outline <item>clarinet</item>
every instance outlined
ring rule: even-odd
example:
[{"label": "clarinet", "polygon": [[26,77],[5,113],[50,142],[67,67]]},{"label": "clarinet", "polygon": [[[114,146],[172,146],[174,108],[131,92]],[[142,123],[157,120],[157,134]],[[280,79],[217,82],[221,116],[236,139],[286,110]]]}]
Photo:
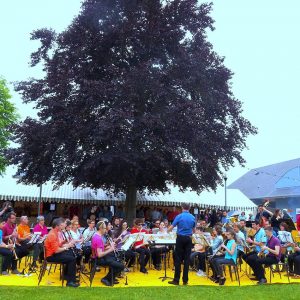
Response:
[{"label": "clarinet", "polygon": [[[68,231],[64,232],[66,231],[62,231],[63,234],[66,241],[69,242],[70,242],[70,235]],[[77,256],[74,250],[74,247],[70,247],[69,249],[71,250],[74,257],[78,257]]]},{"label": "clarinet", "polygon": [[[112,239],[107,232],[105,235],[104,235],[107,241],[109,242],[110,246],[113,246],[113,242],[114,243]],[[119,252],[118,250],[114,248],[114,255],[117,261],[119,261]]]}]

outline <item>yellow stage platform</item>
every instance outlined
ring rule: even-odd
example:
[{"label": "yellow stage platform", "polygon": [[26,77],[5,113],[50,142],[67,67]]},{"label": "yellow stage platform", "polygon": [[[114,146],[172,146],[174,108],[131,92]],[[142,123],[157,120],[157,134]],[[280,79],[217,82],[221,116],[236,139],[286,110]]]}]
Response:
[{"label": "yellow stage platform", "polygon": [[[164,276],[164,270],[160,271],[149,269],[148,274],[144,274],[137,271],[126,273],[124,278],[118,279],[120,283],[113,286],[116,288],[137,287],[152,287],[173,286],[168,284],[168,279],[164,281],[158,278]],[[38,274],[31,274],[31,276],[22,276],[18,275],[0,276],[0,285],[5,286],[37,286],[38,282]],[[198,277],[195,271],[189,271],[189,285],[192,286],[219,286],[206,277]],[[50,274],[46,273],[39,286],[61,286],[61,282],[59,279],[59,269],[55,273],[51,272]],[[92,287],[105,287],[100,281],[102,277],[104,277],[107,272],[104,268],[99,272],[97,272],[93,281]],[[245,272],[241,271],[240,274],[240,280],[241,286],[252,285],[256,285],[257,282],[249,279]],[[288,279],[285,272],[282,272],[280,278],[279,274],[275,273],[271,283],[288,283]],[[233,274],[233,280],[232,282],[227,270],[227,273],[225,286],[238,286],[238,281],[235,280],[235,275]],[[89,279],[82,274],[81,287],[89,287]],[[173,271],[169,268],[167,271],[167,277],[173,277]],[[300,282],[300,280],[290,278],[290,282],[293,283]],[[266,277],[269,283],[269,271],[267,271]],[[126,275],[128,285],[126,285]],[[18,270],[22,270],[22,266]]]}]

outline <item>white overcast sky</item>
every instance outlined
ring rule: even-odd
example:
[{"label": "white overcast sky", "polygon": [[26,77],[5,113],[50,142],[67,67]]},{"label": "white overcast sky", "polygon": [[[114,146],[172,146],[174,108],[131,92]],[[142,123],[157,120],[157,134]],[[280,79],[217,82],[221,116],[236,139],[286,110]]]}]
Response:
[{"label": "white overcast sky", "polygon": [[[232,81],[232,86],[235,96],[243,102],[244,114],[260,131],[256,136],[250,137],[247,142],[249,149],[244,151],[243,155],[247,162],[247,168],[254,168],[299,157],[300,140],[298,135],[299,127],[299,96],[300,62],[299,58],[300,48],[300,0],[275,1],[271,0],[215,0],[212,15],[215,21],[216,30],[209,34],[209,39],[218,55],[225,56],[225,65],[231,69],[235,74]],[[65,28],[79,11],[81,1],[75,0],[12,0],[8,1],[0,0],[1,4],[0,33],[1,38],[0,55],[0,74],[10,81],[23,80],[31,76],[35,77],[41,75],[40,70],[28,68],[29,58],[32,51],[36,50],[38,43],[29,40],[29,33],[36,29],[49,26],[59,32]],[[32,107],[22,104],[18,94],[13,93],[13,99],[23,117],[33,114]],[[247,169],[235,165],[228,173],[228,185],[245,173]],[[224,187],[219,187],[217,194],[204,192],[201,199],[224,199]]]}]

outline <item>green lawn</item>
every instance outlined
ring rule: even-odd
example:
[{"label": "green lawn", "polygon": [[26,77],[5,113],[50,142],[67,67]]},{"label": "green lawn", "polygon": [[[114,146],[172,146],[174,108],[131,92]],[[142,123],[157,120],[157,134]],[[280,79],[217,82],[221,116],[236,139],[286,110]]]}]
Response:
[{"label": "green lawn", "polygon": [[116,299],[121,300],[129,299],[132,300],[137,299],[141,300],[148,299],[154,300],[167,299],[171,300],[196,299],[216,299],[220,300],[225,299],[231,300],[236,299],[242,300],[253,299],[257,300],[262,299],[266,300],[271,299],[282,299],[287,300],[300,298],[300,284],[271,284],[273,285],[257,286],[231,287],[194,286],[186,287],[181,286],[177,287],[166,287],[122,288],[81,288],[43,287],[8,287],[0,286],[0,300],[31,299],[45,300],[49,299],[53,300],[57,299],[61,299],[65,300],[70,299],[107,299],[112,300]]}]

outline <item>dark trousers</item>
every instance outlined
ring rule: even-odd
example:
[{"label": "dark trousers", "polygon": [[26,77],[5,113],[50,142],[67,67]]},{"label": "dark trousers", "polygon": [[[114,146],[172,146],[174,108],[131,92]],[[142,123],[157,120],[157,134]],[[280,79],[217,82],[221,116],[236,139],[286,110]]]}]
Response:
[{"label": "dark trousers", "polygon": [[212,260],[211,263],[213,266],[214,271],[215,269],[215,276],[219,277],[223,277],[223,270],[222,265],[235,265],[235,263],[233,259],[226,259],[223,257],[217,257],[217,258]]},{"label": "dark trousers", "polygon": [[1,272],[7,271],[9,269],[7,268],[11,268],[12,263],[13,259],[13,254],[11,250],[4,248],[1,247],[0,250],[0,254],[3,258],[2,263],[2,268]]},{"label": "dark trousers", "polygon": [[58,263],[63,263],[64,265],[64,277],[67,281],[68,282],[75,282],[76,276],[76,258],[68,251],[63,251],[65,252],[56,253],[49,257],[47,257],[47,261],[49,262]]},{"label": "dark trousers", "polygon": [[253,256],[249,256],[247,262],[252,269],[254,273],[254,274],[258,280],[265,279],[265,277],[264,270],[262,265],[268,265],[277,264],[278,260],[275,257],[267,256],[264,258],[260,258],[256,255],[251,255]]},{"label": "dark trousers", "polygon": [[128,250],[124,253],[126,263],[127,263],[129,268],[133,266],[131,265],[134,265],[136,257],[136,253],[130,249]]},{"label": "dark trousers", "polygon": [[88,262],[90,258],[92,253],[91,246],[84,246],[83,249],[84,263],[88,263]]},{"label": "dark trousers", "polygon": [[300,275],[300,252],[296,252],[294,253],[293,253],[288,256],[288,260],[289,270],[290,272],[295,274]]},{"label": "dark trousers", "polygon": [[[28,247],[24,245],[16,245],[15,247],[15,251],[17,255],[18,259],[20,259],[28,255],[29,254]],[[13,259],[11,265],[11,269],[13,270],[17,269],[17,260]]]},{"label": "dark trousers", "polygon": [[162,254],[167,252],[169,250],[165,247],[156,248],[158,247],[152,247],[151,249],[151,253],[152,261],[154,266],[157,266],[161,265],[161,256]]},{"label": "dark trousers", "polygon": [[197,258],[198,259],[197,270],[201,270],[205,272],[206,272],[206,265],[205,261],[206,257],[206,252],[193,252],[190,256],[190,263],[191,267],[193,267],[195,263],[195,259]]},{"label": "dark trousers", "polygon": [[220,259],[222,259],[226,256],[224,255],[217,255],[219,256],[214,256],[214,257],[209,259],[209,263],[213,273],[212,277],[215,278],[216,278],[218,274],[218,270],[216,266],[215,260]]},{"label": "dark trousers", "polygon": [[150,256],[150,250],[146,248],[141,248],[143,247],[135,249],[135,252],[139,253],[139,258],[140,270],[145,269],[146,266],[149,260]]},{"label": "dark trousers", "polygon": [[36,262],[39,258],[40,257],[41,259],[41,256],[44,250],[43,249],[43,244],[41,243],[37,243],[33,245],[33,262]]},{"label": "dark trousers", "polygon": [[105,277],[102,279],[105,279],[111,282],[112,282],[119,273],[124,269],[124,265],[121,262],[117,261],[115,257],[111,255],[106,255],[105,257],[99,258],[97,260],[97,265],[102,266],[107,266],[109,267],[109,271]]},{"label": "dark trousers", "polygon": [[257,252],[255,251],[250,251],[252,252],[242,254],[242,258],[243,258],[246,263],[248,259],[248,258],[253,255],[256,255],[257,257]]},{"label": "dark trousers", "polygon": [[175,268],[174,281],[179,282],[181,273],[181,263],[183,262],[184,267],[183,268],[183,275],[182,279],[184,283],[188,283],[188,275],[190,259],[191,251],[193,244],[192,245],[192,240],[190,236],[177,235],[176,241],[175,256],[174,254],[175,262]]}]

